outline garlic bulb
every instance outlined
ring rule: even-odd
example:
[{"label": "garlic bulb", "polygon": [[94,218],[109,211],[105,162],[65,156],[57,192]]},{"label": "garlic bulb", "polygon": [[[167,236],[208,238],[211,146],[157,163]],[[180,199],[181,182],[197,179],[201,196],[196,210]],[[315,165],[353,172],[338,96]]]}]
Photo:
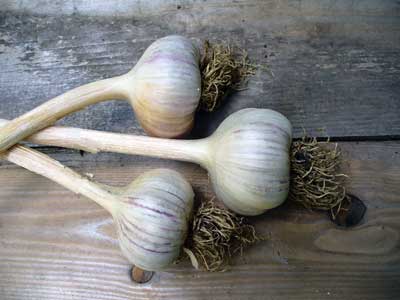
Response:
[{"label": "garlic bulb", "polygon": [[190,40],[179,36],[168,36],[154,42],[144,53],[136,65],[130,73],[125,88],[126,96],[130,101],[135,111],[140,124],[149,135],[169,138],[181,136],[190,131],[193,125],[194,119],[194,114],[198,105],[201,93],[201,77],[199,67],[199,51]]},{"label": "garlic bulb", "polygon": [[124,75],[83,85],[50,100],[19,117],[0,129],[0,151],[7,149],[33,133],[52,124],[66,115],[84,108],[89,105],[110,99],[122,99],[129,100],[140,123],[148,134],[168,138],[181,136],[191,130],[194,120],[194,116],[201,94],[201,77],[199,67],[199,49],[187,38],[175,35],[162,38],[150,45],[136,65],[131,71]]},{"label": "garlic bulb", "polygon": [[291,143],[292,133],[291,125],[287,118],[275,111],[266,109],[244,109],[231,115],[223,122],[212,136],[210,156],[206,164],[215,191],[219,198],[232,210],[243,215],[257,215],[277,206],[284,202],[288,195],[290,178],[290,168],[289,151]]},{"label": "garlic bulb", "polygon": [[50,179],[77,193],[81,194],[93,200],[102,206],[112,214],[117,229],[120,248],[129,261],[141,269],[151,271],[161,270],[175,261],[179,255],[187,234],[188,222],[192,212],[194,193],[189,183],[178,172],[167,169],[158,169],[147,172],[135,180],[125,188],[109,187],[95,183],[64,166],[50,157],[28,148],[20,146],[16,146],[0,155],[0,157],[8,160],[27,169]]},{"label": "garlic bulb", "polygon": [[[286,199],[289,188],[289,177],[290,173],[289,156],[292,134],[291,124],[288,119],[274,110],[249,108],[236,112],[223,121],[213,135],[207,138],[198,140],[180,140],[164,139],[102,132],[74,128],[56,127],[46,129],[30,137],[29,141],[36,143],[71,148],[75,148],[93,152],[104,151],[133,154],[180,160],[198,163],[208,170],[212,184],[218,198],[234,211],[243,215],[257,215],[280,204]],[[0,120],[0,124],[7,123]]]},{"label": "garlic bulb", "polygon": [[166,169],[158,169],[146,173],[137,178],[122,194],[122,201],[120,201],[114,217],[117,221],[118,234],[121,250],[130,262],[142,269],[152,271],[160,270],[168,266],[178,258],[185,240],[193,206],[194,194],[190,185],[179,173]]}]

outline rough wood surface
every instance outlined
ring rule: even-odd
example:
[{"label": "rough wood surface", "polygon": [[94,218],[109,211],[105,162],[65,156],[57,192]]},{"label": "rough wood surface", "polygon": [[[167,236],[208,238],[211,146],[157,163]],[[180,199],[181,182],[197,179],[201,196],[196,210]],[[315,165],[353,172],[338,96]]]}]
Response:
[{"label": "rough wood surface", "polygon": [[[287,115],[292,122],[297,136],[303,134],[303,128],[312,134],[333,137],[400,136],[400,4],[396,1],[365,0],[361,1],[284,1],[280,0],[204,1],[115,1],[27,1],[7,0],[2,2],[0,9],[0,117],[12,119],[48,99],[80,84],[124,73],[134,65],[143,51],[154,39],[177,32],[195,38],[230,41],[248,50],[250,57],[257,63],[269,69],[261,68],[249,85],[249,89],[235,94],[214,118],[220,120],[233,111],[249,106],[273,108]],[[62,123],[78,126],[124,132],[140,131],[127,102],[108,102],[93,107],[68,118]],[[202,115],[195,135],[206,135],[215,125],[215,121],[208,125],[209,117]]]},{"label": "rough wood surface", "polygon": [[[130,266],[119,251],[111,218],[104,210],[86,198],[80,197],[45,179],[8,163],[1,163],[0,172],[0,298],[5,300],[40,299],[268,299],[397,299],[400,292],[400,203],[398,198],[400,182],[400,142],[346,142],[340,143],[346,162],[342,169],[352,177],[348,184],[348,190],[363,199],[368,207],[367,214],[362,224],[355,229],[341,230],[335,227],[324,214],[313,213],[289,203],[264,215],[251,219],[258,231],[269,239],[244,252],[243,258],[237,259],[228,273],[206,273],[193,270],[187,261],[158,274],[147,284],[137,285],[130,281]],[[123,185],[144,171],[155,167],[170,167],[183,173],[193,185],[201,200],[211,196],[205,171],[192,164],[173,162],[110,154],[80,156],[78,152],[59,151],[51,156],[84,173],[93,173],[95,179],[108,184]]]},{"label": "rough wood surface", "polygon": [[[254,61],[263,66],[251,80],[247,89],[236,94],[214,115],[199,114],[194,136],[207,136],[225,116],[243,107],[269,107],[284,113],[293,123],[296,136],[302,135],[304,129],[313,135],[334,137],[338,139],[370,139],[400,138],[400,2],[393,0],[181,0],[54,1],[46,0],[2,0],[0,7],[0,118],[10,119],[69,89],[88,82],[121,74],[129,70],[152,41],[167,34],[179,33],[198,39],[230,41],[247,50]],[[342,168],[351,176],[348,190],[364,200],[368,207],[364,223],[348,231],[336,228],[324,214],[312,213],[290,203],[251,220],[267,240],[246,251],[243,258],[236,259],[230,272],[214,274],[195,271],[186,262],[156,274],[148,284],[138,285],[130,281],[130,266],[119,251],[111,218],[106,212],[86,198],[80,197],[49,181],[5,162],[0,162],[0,300],[49,299],[63,300],[104,299],[362,299],[398,299],[400,294],[400,142],[340,142],[346,160]],[[206,172],[196,165],[111,154],[92,155],[49,148],[39,148],[80,172],[94,174],[95,179],[108,184],[123,185],[145,171],[157,167],[169,167],[180,171],[192,182],[199,200],[212,197]],[[122,132],[141,132],[128,103],[113,101],[100,104],[66,118],[61,123],[75,126]]]}]

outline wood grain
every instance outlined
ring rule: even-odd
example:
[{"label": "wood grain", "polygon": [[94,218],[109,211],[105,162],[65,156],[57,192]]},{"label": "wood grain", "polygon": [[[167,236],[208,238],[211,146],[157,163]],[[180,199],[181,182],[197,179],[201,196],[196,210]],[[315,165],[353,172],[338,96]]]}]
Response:
[{"label": "wood grain", "polygon": [[[135,0],[111,2],[105,0],[89,1],[26,1],[6,0],[0,9],[0,117],[10,119],[67,90],[85,83],[125,73],[133,66],[147,46],[156,38],[175,33],[183,34],[197,39],[228,40],[247,50],[254,61],[262,66],[249,83],[248,89],[234,95],[216,115],[199,114],[195,135],[202,136],[209,134],[220,120],[242,107],[269,107],[284,113],[293,123],[296,136],[302,135],[304,129],[314,135],[337,137],[400,137],[400,55],[400,7],[399,2],[370,0],[360,1],[285,1],[281,0],[201,1],[143,1]],[[61,123],[82,127],[122,132],[141,132],[127,102],[109,102],[97,105],[67,118]]]},{"label": "wood grain", "polygon": [[[400,292],[400,202],[398,197],[400,190],[400,142],[341,142],[340,146],[344,156],[343,171],[350,175],[348,190],[365,201],[368,211],[362,224],[354,229],[342,230],[335,227],[323,213],[310,212],[290,203],[251,220],[262,235],[268,239],[245,251],[244,256],[236,259],[230,271],[223,273],[207,273],[193,270],[187,261],[162,272],[157,273],[149,283],[140,285],[130,282],[130,266],[119,251],[111,218],[104,210],[86,198],[80,197],[45,179],[3,161],[0,170],[0,292],[0,298],[5,300],[40,299],[269,299],[397,299]],[[178,170],[192,183],[200,201],[212,196],[205,171],[192,164],[112,154],[86,154],[82,157],[78,152],[41,148],[46,152],[67,165],[83,173],[91,173],[97,181],[113,185],[124,185],[143,172],[156,167],[167,167]]]},{"label": "wood grain", "polygon": [[[85,83],[125,73],[133,66],[147,46],[158,37],[176,33],[199,39],[230,41],[247,50],[253,61],[261,66],[246,90],[234,94],[215,115],[199,114],[193,136],[209,135],[225,116],[244,107],[269,107],[284,113],[293,123],[296,137],[302,135],[304,129],[313,135],[355,140],[400,138],[400,3],[393,0],[328,0],[211,0],[95,1],[2,0],[0,9],[0,118],[10,119],[67,90]],[[400,294],[400,141],[380,142],[340,142],[344,154],[343,171],[349,174],[348,190],[362,199],[369,206],[363,223],[354,229],[342,230],[334,226],[324,214],[310,212],[290,203],[250,220],[267,240],[247,250],[242,258],[235,259],[229,273],[207,273],[193,270],[187,261],[156,274],[149,283],[138,285],[130,281],[131,268],[118,249],[111,217],[96,204],[36,175],[5,162],[0,162],[0,300],[49,299],[63,300],[104,299],[341,299],[398,299]],[[105,153],[94,155],[52,148],[38,148],[73,168],[104,183],[122,186],[146,170],[164,166],[177,170],[190,180],[200,201],[213,196],[205,171],[191,164]],[[128,103],[113,101],[94,106],[63,119],[62,124],[110,131],[142,133]]]}]

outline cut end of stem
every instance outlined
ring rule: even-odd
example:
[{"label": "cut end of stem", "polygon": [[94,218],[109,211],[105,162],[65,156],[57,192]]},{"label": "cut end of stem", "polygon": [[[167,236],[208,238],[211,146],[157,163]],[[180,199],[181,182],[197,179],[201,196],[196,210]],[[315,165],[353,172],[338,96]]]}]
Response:
[{"label": "cut end of stem", "polygon": [[330,211],[334,218],[340,211],[342,202],[346,197],[346,193],[344,185],[344,181],[347,176],[339,172],[339,167],[341,159],[341,154],[336,144],[330,143],[329,139],[324,142],[318,142],[316,138],[304,137],[299,141],[292,142],[291,155],[291,179],[290,198],[295,201],[310,209]]},{"label": "cut end of stem", "polygon": [[233,47],[229,45],[219,44],[213,44],[208,41],[204,41],[204,51],[201,59],[200,66],[202,81],[202,91],[199,108],[207,112],[211,112],[218,108],[227,92],[231,90],[237,90],[242,89],[245,85],[249,76],[255,74],[256,66],[250,63],[246,52],[243,50],[238,51]]},{"label": "cut end of stem", "polygon": [[235,253],[242,255],[244,249],[258,241],[259,239],[256,234],[254,226],[246,223],[244,218],[240,217],[229,211],[216,205],[212,199],[201,204],[194,216],[192,225],[191,232],[186,242],[184,252],[190,259],[193,266],[197,269],[201,268],[211,272],[221,271],[225,271],[229,264],[230,260]]}]

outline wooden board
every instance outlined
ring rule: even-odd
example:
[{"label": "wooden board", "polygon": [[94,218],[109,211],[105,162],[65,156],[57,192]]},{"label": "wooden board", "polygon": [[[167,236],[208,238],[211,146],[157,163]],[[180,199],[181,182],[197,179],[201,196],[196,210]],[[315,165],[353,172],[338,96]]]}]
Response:
[{"label": "wooden board", "polygon": [[[127,72],[139,58],[146,47],[157,38],[176,33],[191,37],[195,40],[230,41],[247,50],[253,61],[261,66],[249,83],[248,89],[236,94],[214,115],[199,114],[193,136],[206,136],[230,113],[244,107],[269,107],[284,113],[292,121],[297,138],[305,130],[311,134],[361,142],[340,142],[344,155],[343,171],[349,174],[348,190],[365,201],[369,209],[362,225],[350,230],[339,230],[323,214],[310,212],[290,203],[261,216],[250,219],[267,240],[247,250],[242,258],[237,258],[229,272],[213,274],[193,270],[187,261],[158,274],[147,284],[135,285],[129,278],[130,265],[119,251],[111,218],[105,211],[84,197],[80,197],[45,179],[5,162],[0,162],[0,300],[46,299],[67,300],[100,299],[339,299],[398,299],[400,294],[400,142],[394,140],[400,138],[400,3],[394,0],[181,0],[58,1],[42,0],[2,0],[0,7],[0,118],[10,119],[67,90],[85,83]],[[52,148],[38,148],[82,173],[93,173],[96,180],[113,185],[124,185],[146,170],[159,167],[169,167],[183,173],[194,186],[198,201],[212,197],[206,171],[191,164],[111,154],[92,155]],[[62,124],[120,132],[142,133],[128,104],[122,101],[112,101],[94,106],[64,119]],[[393,140],[377,142],[371,140]]]},{"label": "wooden board", "polygon": [[[6,0],[0,8],[0,118],[16,117],[46,100],[81,84],[127,72],[133,66],[147,46],[157,38],[177,32],[193,38],[230,41],[247,50],[254,61],[262,66],[249,83],[249,88],[233,96],[217,115],[199,117],[197,136],[208,134],[222,118],[243,107],[269,107],[284,113],[293,123],[296,136],[303,134],[303,128],[313,135],[361,139],[365,137],[400,137],[400,4],[396,1],[367,0],[363,1],[284,1],[280,0],[202,1],[105,1],[26,1]],[[129,105],[125,102],[107,102],[67,118],[63,123],[77,126],[123,132],[140,132]]]},{"label": "wooden board", "polygon": [[[398,299],[400,292],[400,203],[398,197],[400,190],[400,142],[342,142],[341,146],[345,161],[342,169],[352,178],[348,182],[348,190],[363,199],[368,207],[367,215],[361,225],[353,229],[343,230],[336,228],[324,214],[311,212],[289,203],[264,215],[251,219],[258,231],[269,239],[245,251],[244,256],[235,260],[230,271],[223,273],[207,273],[193,270],[187,261],[155,275],[149,284],[137,285],[131,282],[128,275],[130,266],[119,251],[111,218],[104,210],[86,198],[80,197],[45,179],[8,163],[1,163],[0,175],[0,298],[6,300],[41,299],[268,299]],[[96,180],[113,185],[124,185],[143,172],[156,167],[170,167],[183,173],[193,185],[200,199],[210,198],[211,192],[205,171],[191,164],[109,154],[89,155],[80,156],[78,152],[47,150],[53,157],[83,173],[93,173]]]}]

